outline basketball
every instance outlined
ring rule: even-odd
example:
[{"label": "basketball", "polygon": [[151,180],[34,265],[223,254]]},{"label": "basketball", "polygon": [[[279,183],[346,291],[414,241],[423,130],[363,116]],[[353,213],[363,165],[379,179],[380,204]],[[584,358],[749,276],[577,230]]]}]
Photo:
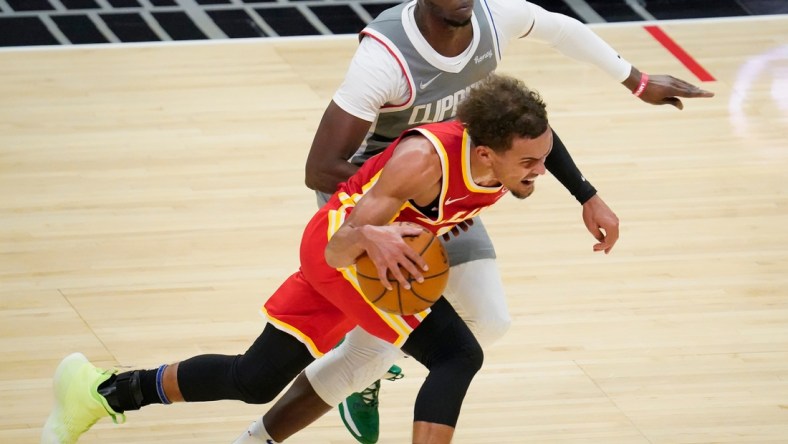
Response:
[{"label": "basketball", "polygon": [[[440,298],[447,284],[449,273],[449,265],[448,256],[442,243],[428,230],[420,226],[422,231],[419,235],[403,237],[404,241],[413,249],[421,255],[430,268],[423,272],[424,281],[420,283],[413,279],[407,271],[402,268],[402,273],[406,276],[411,286],[409,290],[401,287],[398,281],[389,273],[388,279],[393,289],[388,291],[379,280],[377,270],[372,260],[365,253],[356,262],[357,278],[362,291],[368,300],[378,308],[386,312],[402,315],[410,315],[418,313],[428,308]],[[393,222],[397,224],[419,225],[406,222]]]}]

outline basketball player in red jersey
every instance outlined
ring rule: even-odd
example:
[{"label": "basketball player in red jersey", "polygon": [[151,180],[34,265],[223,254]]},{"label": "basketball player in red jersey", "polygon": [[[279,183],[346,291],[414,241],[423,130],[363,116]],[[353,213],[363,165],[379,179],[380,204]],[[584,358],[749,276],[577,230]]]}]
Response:
[{"label": "basketball player in red jersey", "polygon": [[[430,370],[416,400],[412,442],[432,444],[450,443],[466,391],[483,361],[482,349],[465,323],[443,297],[420,315],[398,316],[379,311],[358,292],[352,265],[361,254],[367,253],[384,277],[389,270],[406,289],[410,285],[400,271],[401,266],[420,281],[426,263],[401,237],[418,234],[420,228],[386,225],[393,221],[412,221],[439,235],[474,216],[509,192],[522,199],[533,193],[535,179],[545,173],[545,161],[553,142],[543,101],[514,78],[492,75],[473,89],[458,111],[460,121],[432,124],[408,131],[377,157],[369,160],[308,223],[302,239],[300,269],[283,283],[264,306],[271,322],[243,356],[202,355],[156,369],[127,371],[120,374],[96,368],[77,352],[62,361],[55,375],[56,404],[43,430],[42,443],[73,443],[98,420],[109,415],[118,423],[126,410],[136,410],[147,405],[234,399],[250,403],[268,403],[310,363],[332,348],[353,327],[360,326],[373,335],[400,347]],[[302,401],[289,403],[290,411],[279,412],[279,418],[290,416],[297,419],[283,424],[276,437],[266,436],[261,442],[275,444],[306,426],[326,404],[295,391],[289,395]]]},{"label": "basketball player in red jersey", "polygon": [[[340,182],[347,180],[366,159],[379,152],[404,131],[418,125],[451,119],[467,88],[497,68],[514,41],[519,39],[547,44],[569,59],[591,64],[635,94],[642,102],[683,107],[682,98],[709,97],[714,94],[668,75],[646,75],[623,58],[588,27],[565,15],[549,12],[527,0],[409,0],[382,12],[359,33],[359,43],[344,79],[323,114],[305,165],[305,183],[317,192],[319,206],[324,204]],[[395,363],[403,354],[396,348],[355,328],[328,358],[307,367],[306,376],[314,390],[327,405],[338,405],[340,417],[353,437],[362,444],[376,444],[379,434],[378,406],[381,375],[397,374]],[[484,349],[506,334],[511,322],[494,248],[481,218],[473,218],[474,225],[459,236],[444,239],[452,271],[444,295],[468,325]],[[594,251],[609,253],[618,239],[618,219],[578,168],[558,134],[554,133],[554,148],[546,162],[547,170],[582,204],[582,221],[596,240]],[[247,430],[252,435],[259,420]]]}]

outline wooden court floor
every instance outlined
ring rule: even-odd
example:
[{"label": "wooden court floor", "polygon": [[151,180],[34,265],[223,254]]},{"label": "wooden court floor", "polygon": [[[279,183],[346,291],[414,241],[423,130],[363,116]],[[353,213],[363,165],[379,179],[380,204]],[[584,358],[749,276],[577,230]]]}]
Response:
[{"label": "wooden court floor", "polygon": [[[588,178],[621,219],[621,239],[611,255],[592,254],[593,240],[582,225],[579,206],[551,176],[540,179],[535,195],[524,203],[507,198],[483,217],[496,244],[513,320],[511,332],[487,352],[485,366],[467,395],[455,443],[596,443],[605,444],[788,443],[788,31],[788,16],[756,19],[662,23],[661,27],[718,80],[702,84],[718,94],[714,99],[687,101],[685,111],[644,105],[595,68],[572,62],[542,45],[518,41],[508,49],[500,71],[517,75],[544,94],[553,124]],[[301,229],[315,208],[314,196],[303,185],[303,162],[322,111],[340,81],[356,43],[351,36],[316,40],[258,40],[245,42],[12,50],[0,51],[0,443],[35,443],[51,404],[51,376],[60,358],[78,350],[101,366],[150,367],[202,353],[241,353],[263,328],[258,306],[295,267]],[[100,421],[81,443],[228,443],[267,408],[233,402],[154,407],[131,413],[125,426]],[[694,75],[638,25],[594,28],[626,58],[648,73],[670,73],[694,82]],[[382,384],[382,444],[409,443],[412,402],[426,372],[408,358],[402,362],[407,378]],[[335,411],[287,442],[307,444],[351,443]]]}]

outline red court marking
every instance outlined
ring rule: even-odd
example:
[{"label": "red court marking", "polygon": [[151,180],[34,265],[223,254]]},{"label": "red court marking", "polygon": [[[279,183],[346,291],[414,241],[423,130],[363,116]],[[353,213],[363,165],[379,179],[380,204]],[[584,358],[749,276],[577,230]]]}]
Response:
[{"label": "red court marking", "polygon": [[716,79],[707,71],[691,56],[663,31],[658,26],[650,25],[643,28],[648,32],[683,64],[701,81],[715,81]]}]

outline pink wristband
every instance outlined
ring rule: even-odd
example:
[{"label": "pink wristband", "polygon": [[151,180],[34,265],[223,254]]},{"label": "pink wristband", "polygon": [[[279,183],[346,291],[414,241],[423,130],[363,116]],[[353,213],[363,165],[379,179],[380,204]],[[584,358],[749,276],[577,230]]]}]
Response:
[{"label": "pink wristband", "polygon": [[642,71],[640,82],[638,86],[634,92],[633,90],[633,95],[634,95],[639,98],[641,94],[642,94],[646,87],[648,83],[649,77],[647,73],[643,72]]}]

